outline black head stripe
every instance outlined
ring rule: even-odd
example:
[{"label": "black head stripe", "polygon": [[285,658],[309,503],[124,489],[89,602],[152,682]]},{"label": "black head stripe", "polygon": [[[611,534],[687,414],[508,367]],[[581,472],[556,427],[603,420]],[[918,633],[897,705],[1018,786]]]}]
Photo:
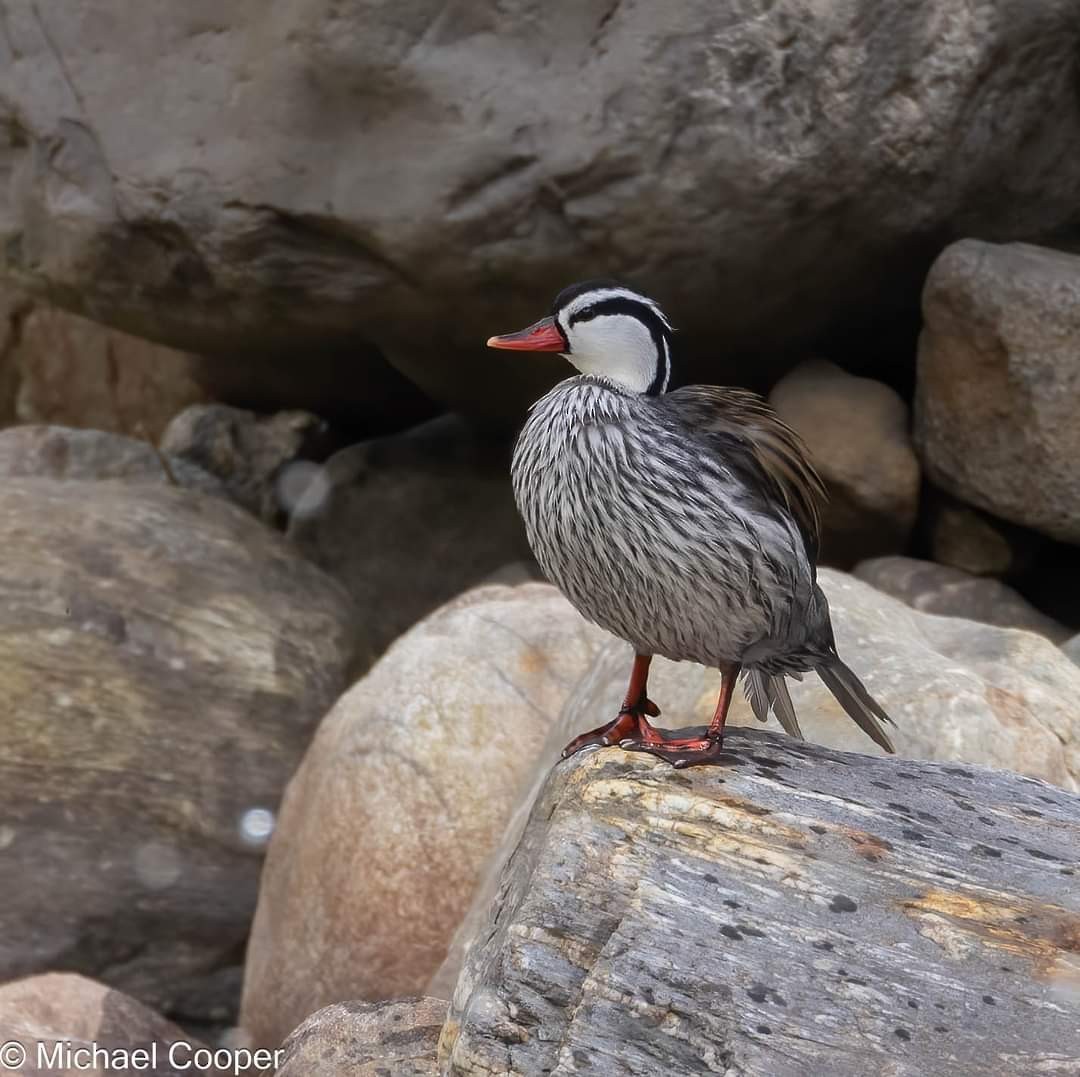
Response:
[{"label": "black head stripe", "polygon": [[648,326],[652,323],[662,324],[651,306],[633,298],[621,296],[602,299],[574,313],[569,320],[570,325],[607,315],[626,315],[637,319]]},{"label": "black head stripe", "polygon": [[576,299],[585,294],[594,291],[627,290],[625,286],[613,279],[594,279],[573,284],[562,290],[556,298],[553,305],[553,312],[557,312],[571,303]]},{"label": "black head stripe", "polygon": [[657,396],[665,392],[670,381],[671,370],[670,359],[670,352],[666,337],[658,345],[660,357],[654,378],[646,391],[646,395]]},{"label": "black head stripe", "polygon": [[649,304],[627,297],[612,297],[601,300],[574,313],[569,320],[569,326],[603,316],[620,315],[634,317],[648,329],[660,358],[654,380],[647,390],[647,395],[658,395],[663,392],[670,375],[670,331],[662,319]]}]

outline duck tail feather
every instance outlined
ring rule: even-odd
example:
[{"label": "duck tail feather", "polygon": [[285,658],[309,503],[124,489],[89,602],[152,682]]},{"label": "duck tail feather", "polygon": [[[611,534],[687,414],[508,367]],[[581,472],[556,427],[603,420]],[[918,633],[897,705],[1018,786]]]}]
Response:
[{"label": "duck tail feather", "polygon": [[866,689],[854,672],[837,657],[833,657],[830,661],[817,667],[817,673],[848,715],[880,746],[889,753],[895,753],[895,748],[880,723],[895,725],[893,721]]}]

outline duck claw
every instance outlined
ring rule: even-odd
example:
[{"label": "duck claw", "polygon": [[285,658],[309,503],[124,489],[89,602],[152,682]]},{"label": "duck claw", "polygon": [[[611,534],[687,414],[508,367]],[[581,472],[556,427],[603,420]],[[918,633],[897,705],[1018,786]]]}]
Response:
[{"label": "duck claw", "polygon": [[692,738],[666,738],[661,735],[658,739],[648,738],[626,738],[619,742],[623,750],[651,754],[667,762],[678,770],[694,766],[716,765],[722,761],[723,741],[722,737],[709,736]]},{"label": "duck claw", "polygon": [[660,713],[659,708],[649,700],[645,699],[637,708],[624,710],[610,723],[578,736],[568,743],[562,752],[561,758],[565,759],[581,751],[591,747],[608,747],[628,741],[650,740],[661,736],[643,716],[647,714],[655,716]]}]

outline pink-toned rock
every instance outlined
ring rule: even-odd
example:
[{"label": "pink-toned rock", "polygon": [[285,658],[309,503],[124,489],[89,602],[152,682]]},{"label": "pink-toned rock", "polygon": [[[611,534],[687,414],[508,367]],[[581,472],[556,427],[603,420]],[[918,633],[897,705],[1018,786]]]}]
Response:
[{"label": "pink-toned rock", "polygon": [[136,435],[155,440],[172,417],[189,405],[209,398],[197,377],[199,357],[113,330],[76,315],[38,304],[19,318],[17,336],[9,341],[8,362],[16,385],[15,412],[20,421],[68,425]]},{"label": "pink-toned rock", "polygon": [[[185,1066],[204,1045],[130,996],[74,973],[48,973],[10,982],[0,987],[0,1076],[23,1077],[112,1077],[146,1072],[157,1077],[181,1077]],[[26,1061],[15,1066],[22,1052]]]},{"label": "pink-toned rock", "polygon": [[586,623],[549,585],[527,584],[514,588],[495,586],[472,591],[428,617],[403,636],[327,715],[285,795],[264,871],[248,952],[240,1023],[260,1046],[274,1047],[303,1019],[323,1005],[346,999],[374,1000],[422,992],[440,962],[525,783],[531,779],[538,753],[563,702],[606,638],[604,633]]},{"label": "pink-toned rock", "polygon": [[861,562],[854,570],[854,575],[881,591],[899,599],[916,610],[1007,628],[1023,629],[1043,636],[1059,644],[1070,635],[1069,629],[1037,609],[1014,589],[996,579],[979,577],[949,566],[907,557],[880,557]]}]

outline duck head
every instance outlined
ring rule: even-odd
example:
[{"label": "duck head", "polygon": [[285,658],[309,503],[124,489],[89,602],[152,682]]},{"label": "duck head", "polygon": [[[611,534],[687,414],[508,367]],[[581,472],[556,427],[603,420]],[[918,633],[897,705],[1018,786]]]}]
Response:
[{"label": "duck head", "polygon": [[521,331],[492,337],[487,341],[488,347],[512,350],[559,352],[582,374],[600,379],[625,392],[658,395],[666,391],[671,371],[672,327],[655,301],[615,282],[600,280],[578,283],[563,290],[556,299],[550,315]]}]

